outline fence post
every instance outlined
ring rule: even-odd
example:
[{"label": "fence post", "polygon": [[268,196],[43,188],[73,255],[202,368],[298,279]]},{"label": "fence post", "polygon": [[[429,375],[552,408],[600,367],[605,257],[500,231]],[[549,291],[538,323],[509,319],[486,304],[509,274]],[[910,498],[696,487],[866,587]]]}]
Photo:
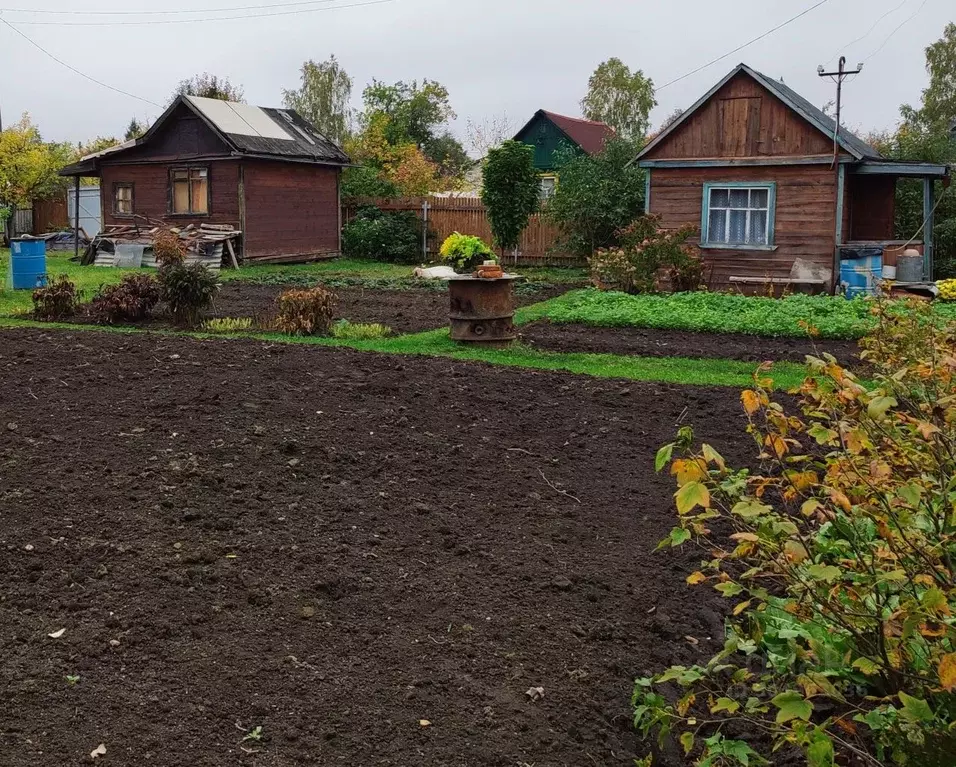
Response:
[{"label": "fence post", "polygon": [[424,263],[428,264],[428,212],[430,208],[427,196],[425,197],[422,204],[423,218],[423,238],[422,243]]}]

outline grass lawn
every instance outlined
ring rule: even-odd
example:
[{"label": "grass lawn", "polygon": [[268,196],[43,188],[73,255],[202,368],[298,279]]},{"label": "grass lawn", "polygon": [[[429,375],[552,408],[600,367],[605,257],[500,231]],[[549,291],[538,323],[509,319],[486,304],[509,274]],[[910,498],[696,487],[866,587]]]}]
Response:
[{"label": "grass lawn", "polygon": [[[795,295],[780,299],[703,292],[666,295],[635,295],[586,289],[568,293],[520,318],[526,321],[545,317],[554,323],[575,323],[607,327],[637,327],[725,333],[736,333],[769,337],[802,337],[808,334],[800,322],[807,322],[818,330],[821,338],[852,339],[862,337],[873,324],[869,305],[864,299],[848,300],[841,297]],[[940,317],[956,320],[956,305],[936,302],[935,308]]]}]

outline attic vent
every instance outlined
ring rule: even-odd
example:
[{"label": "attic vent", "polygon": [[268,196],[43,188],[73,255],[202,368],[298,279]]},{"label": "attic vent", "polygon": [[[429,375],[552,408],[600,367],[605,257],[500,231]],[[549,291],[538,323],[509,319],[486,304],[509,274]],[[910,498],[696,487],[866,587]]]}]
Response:
[{"label": "attic vent", "polygon": [[315,146],[315,141],[298,125],[293,121],[290,115],[286,111],[279,112],[282,116],[297,133],[311,145]]}]

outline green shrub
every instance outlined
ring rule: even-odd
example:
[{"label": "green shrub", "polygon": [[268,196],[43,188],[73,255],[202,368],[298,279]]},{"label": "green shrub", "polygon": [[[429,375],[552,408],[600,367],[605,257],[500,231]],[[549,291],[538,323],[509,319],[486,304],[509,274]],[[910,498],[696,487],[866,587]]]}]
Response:
[{"label": "green shrub", "polygon": [[111,324],[144,321],[150,317],[161,296],[161,286],[151,274],[142,273],[125,275],[120,283],[102,286],[90,302],[89,309],[90,316],[99,324]]},{"label": "green shrub", "polygon": [[468,273],[473,271],[486,260],[498,260],[489,246],[477,236],[465,235],[455,232],[445,240],[440,249],[441,260],[462,273]]},{"label": "green shrub", "polygon": [[367,340],[383,338],[391,335],[391,329],[383,324],[375,323],[353,323],[343,319],[335,323],[332,327],[332,336],[338,339],[351,340]]},{"label": "green shrub", "polygon": [[489,150],[483,166],[481,198],[484,205],[496,245],[503,250],[517,249],[522,233],[527,226],[531,215],[537,211],[540,203],[539,194],[540,177],[534,166],[534,147],[509,139],[496,148]]},{"label": "green shrub", "polygon": [[732,469],[710,445],[695,446],[689,427],[657,454],[658,471],[669,463],[678,487],[675,497],[679,523],[660,547],[670,548],[696,539],[707,559],[686,579],[690,585],[707,585],[734,602],[724,649],[704,666],[674,667],[653,677],[638,680],[634,691],[635,725],[645,733],[676,734],[696,765],[765,763],[753,751],[801,750],[809,767],[878,763],[932,767],[951,765],[956,749],[956,515],[952,501],[956,484],[956,370],[952,364],[956,327],[946,327],[927,305],[878,304],[874,334],[864,340],[864,357],[875,367],[874,383],[863,383],[829,357],[810,359],[810,375],[800,388],[802,417],[770,398],[772,382],[757,375],[755,388],[741,395],[761,464],[759,472]]},{"label": "green shrub", "polygon": [[294,289],[283,292],[277,299],[278,309],[274,327],[280,332],[292,335],[328,335],[332,323],[336,302],[334,294],[320,287],[306,289]]},{"label": "green shrub", "polygon": [[343,227],[342,246],[344,255],[356,258],[398,263],[419,263],[423,260],[422,247],[422,224],[417,215],[410,211],[393,211],[385,212],[373,207],[362,207],[357,213],[354,219]]},{"label": "green shrub", "polygon": [[214,318],[206,321],[202,324],[202,329],[212,332],[221,332],[225,333],[234,332],[244,332],[252,330],[255,324],[252,318]]},{"label": "green shrub", "polygon": [[200,326],[204,312],[212,303],[221,284],[218,275],[213,272],[200,263],[189,265],[174,262],[161,268],[159,272],[159,279],[162,301],[166,304],[173,322],[180,327],[193,328]]},{"label": "green shrub", "polygon": [[54,321],[70,318],[75,314],[79,300],[79,295],[76,285],[65,275],[58,275],[49,280],[47,285],[34,290],[32,296],[34,317],[39,320]]}]

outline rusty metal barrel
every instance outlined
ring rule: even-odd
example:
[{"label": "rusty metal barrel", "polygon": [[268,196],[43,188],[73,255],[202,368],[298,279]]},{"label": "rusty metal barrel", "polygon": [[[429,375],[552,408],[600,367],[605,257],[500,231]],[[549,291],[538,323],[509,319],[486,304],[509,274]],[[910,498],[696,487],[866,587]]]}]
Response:
[{"label": "rusty metal barrel", "polygon": [[456,276],[448,280],[450,300],[450,336],[453,340],[491,345],[506,345],[515,339],[517,335],[514,325],[514,305],[512,285],[517,276],[507,274],[497,278],[481,278],[468,275]]}]

